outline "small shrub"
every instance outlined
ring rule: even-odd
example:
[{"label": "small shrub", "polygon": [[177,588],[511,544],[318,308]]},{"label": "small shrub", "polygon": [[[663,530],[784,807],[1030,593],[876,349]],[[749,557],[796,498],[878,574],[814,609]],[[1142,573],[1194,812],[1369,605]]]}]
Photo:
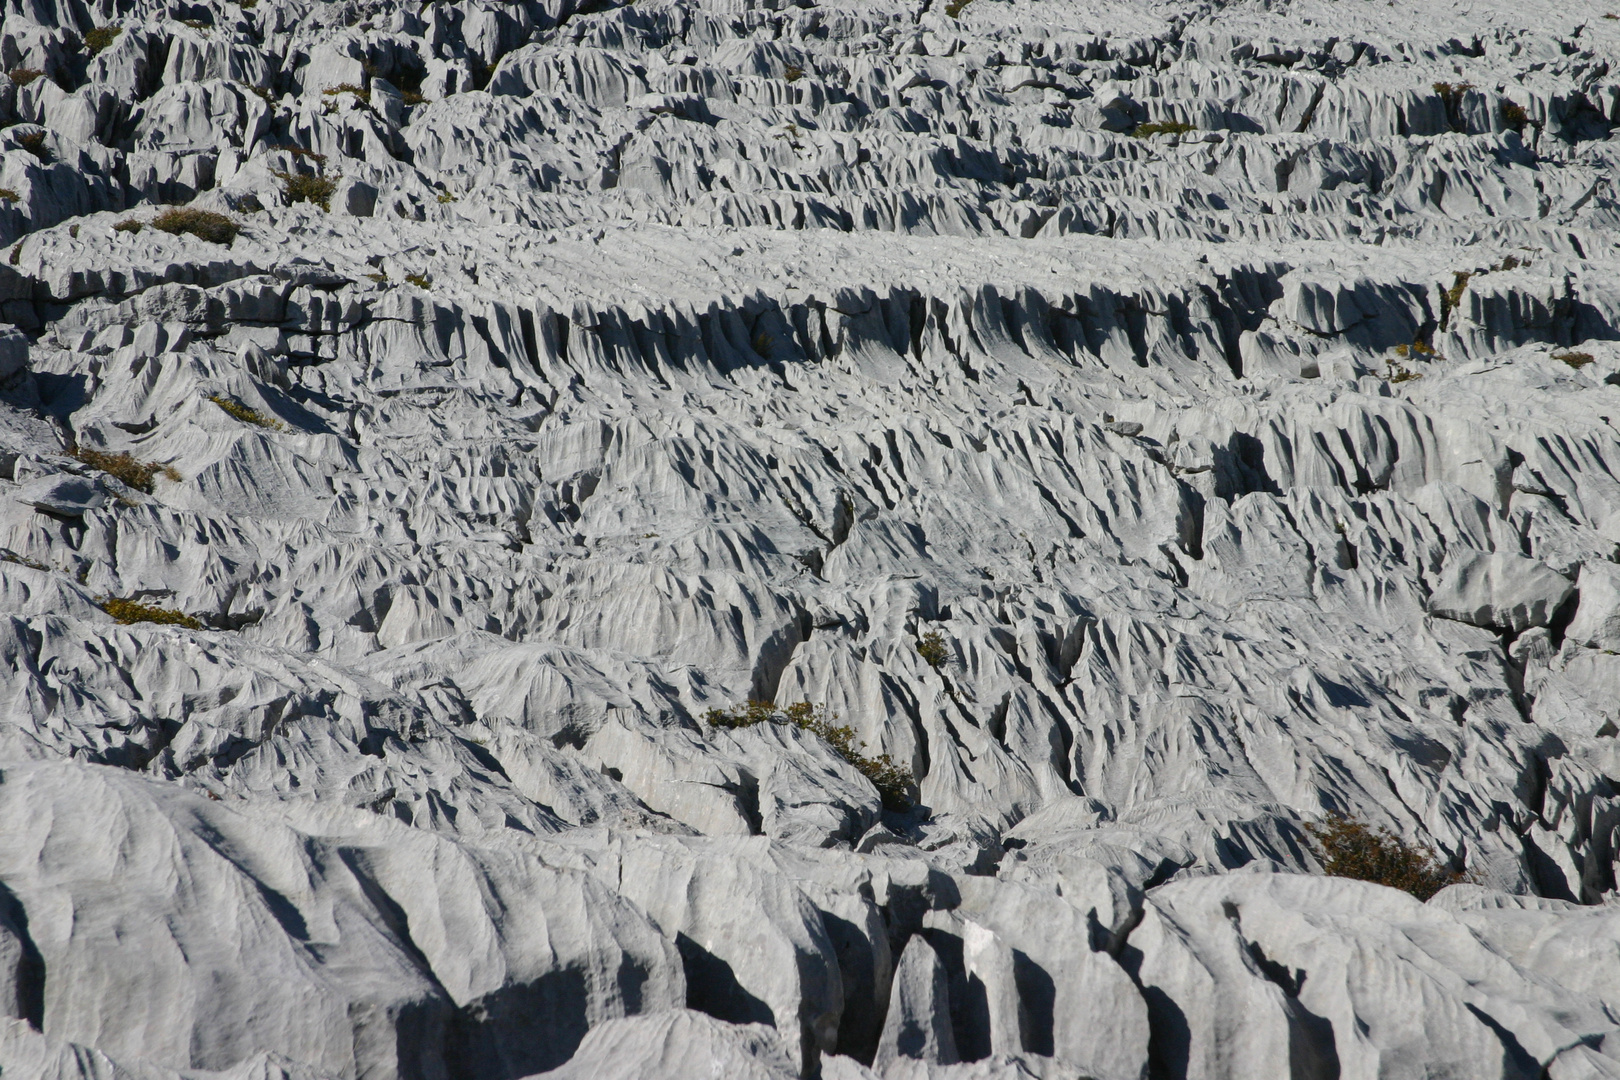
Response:
[{"label": "small shrub", "polygon": [[19,86],[26,86],[43,75],[42,70],[19,67],[10,71],[8,75],[12,82]]},{"label": "small shrub", "polygon": [[1138,124],[1131,133],[1133,137],[1144,138],[1159,134],[1169,134],[1180,135],[1196,130],[1193,125],[1177,121],[1157,121],[1155,122]]},{"label": "small shrub", "polygon": [[945,6],[944,11],[947,16],[953,19],[959,18],[961,13],[972,0],[948,0]]},{"label": "small shrub", "polygon": [[119,623],[126,625],[144,622],[179,626],[193,630],[203,630],[203,623],[195,617],[181,612],[160,608],[131,599],[110,597],[99,601],[100,606]]},{"label": "small shrub", "polygon": [[917,650],[919,654],[931,668],[938,669],[943,665],[948,658],[948,650],[941,632],[937,630],[932,630],[922,636],[917,645]]},{"label": "small shrub", "polygon": [[438,203],[445,204],[454,203],[458,201],[452,193],[445,191],[438,194],[437,199]]},{"label": "small shrub", "polygon": [[345,83],[334,87],[327,88],[322,92],[326,96],[334,96],[347,93],[355,96],[368,106],[371,102],[371,91],[355,84]]},{"label": "small shrub", "polygon": [[148,493],[152,493],[154,477],[161,475],[170,480],[178,482],[182,476],[170,465],[152,462],[141,462],[126,451],[114,454],[87,448],[74,447],[68,451],[69,455],[77,460],[112,476],[131,488]]},{"label": "small shrub", "polygon": [[1500,113],[1504,127],[1522,133],[1528,122],[1528,115],[1526,110],[1523,106],[1505,99],[1500,106]]},{"label": "small shrub", "polygon": [[248,90],[257,96],[267,104],[274,104],[275,99],[272,91],[268,88],[246,84],[242,84]]},{"label": "small shrub", "polygon": [[12,189],[6,188],[0,188],[0,200],[12,202],[20,201],[20,197],[19,193]]},{"label": "small shrub", "polygon": [[1327,875],[1371,882],[1406,891],[1421,901],[1426,901],[1445,886],[1467,880],[1466,876],[1442,864],[1430,848],[1410,846],[1384,828],[1375,829],[1362,822],[1332,813],[1323,822],[1307,824],[1304,828],[1311,838],[1315,853]]},{"label": "small shrub", "polygon": [[1404,365],[1391,361],[1386,372],[1386,377],[1392,384],[1398,384],[1422,378],[1422,374],[1408,369]]},{"label": "small shrub", "polygon": [[1588,352],[1566,351],[1564,352],[1555,352],[1551,354],[1552,358],[1563,362],[1576,371],[1594,362],[1594,357]]},{"label": "small shrub", "polygon": [[407,274],[403,276],[406,281],[420,289],[426,290],[430,288],[431,284],[431,279],[429,276],[420,274]]},{"label": "small shrub", "polygon": [[269,416],[238,401],[218,395],[210,395],[207,399],[235,419],[275,432],[284,432],[288,429],[281,421]]},{"label": "small shrub", "polygon": [[822,738],[837,754],[869,780],[877,790],[885,808],[899,812],[909,810],[914,804],[915,779],[910,769],[894,763],[890,755],[867,756],[857,748],[854,730],[849,726],[836,724],[837,714],[828,714],[824,707],[805,702],[794,703],[780,710],[771,702],[751,701],[737,711],[709,710],[704,720],[714,727],[730,730],[751,727],[763,722],[791,722],[798,728]]},{"label": "small shrub", "polygon": [[41,131],[23,133],[16,137],[17,146],[27,151],[42,162],[48,164],[54,159],[50,150],[46,145],[46,133]]},{"label": "small shrub", "polygon": [[427,99],[418,91],[405,90],[401,92],[402,102],[407,106],[415,106],[429,103]]},{"label": "small shrub", "polygon": [[1519,268],[1528,266],[1530,262],[1512,255],[1508,255],[1498,263],[1491,267],[1491,272],[1496,272],[1511,271]]},{"label": "small shrub", "polygon": [[135,234],[139,233],[143,227],[142,223],[134,219],[126,219],[117,223],[113,227],[114,231]]},{"label": "small shrub", "polygon": [[229,245],[240,232],[240,225],[229,217],[220,213],[190,208],[172,208],[154,218],[151,224],[155,229],[173,235],[188,233],[206,241]]},{"label": "small shrub", "polygon": [[274,148],[291,154],[298,160],[312,160],[319,166],[323,166],[327,159],[325,155],[306,149],[295,144],[284,144]]},{"label": "small shrub", "polygon": [[330,199],[336,188],[335,179],[315,174],[298,174],[278,171],[273,174],[283,181],[284,194],[290,204],[306,202],[316,205],[324,211],[330,212]]},{"label": "small shrub", "polygon": [[1471,272],[1458,271],[1454,273],[1453,285],[1442,293],[1440,325],[1441,330],[1445,330],[1448,325],[1450,316],[1457,308],[1460,303],[1461,298],[1473,275]]},{"label": "small shrub", "polygon": [[46,571],[50,569],[46,564],[28,557],[20,555],[7,549],[0,549],[0,561],[25,566],[40,571]]},{"label": "small shrub", "polygon": [[710,709],[705,715],[705,721],[714,727],[729,730],[733,730],[750,727],[776,719],[777,711],[773,703],[752,699],[736,711],[730,712],[718,709]]},{"label": "small shrub", "polygon": [[238,6],[244,10],[251,10],[256,7],[258,0],[238,0]]},{"label": "small shrub", "polygon": [[789,82],[793,82],[798,80],[803,77],[804,71],[801,66],[793,65],[785,68],[784,73],[785,80]]},{"label": "small shrub", "polygon": [[98,54],[113,44],[122,31],[122,27],[110,26],[92,28],[84,36],[84,42],[92,57]]},{"label": "small shrub", "polygon": [[388,279],[385,273],[377,272],[364,274],[363,276],[379,284],[387,284]]}]

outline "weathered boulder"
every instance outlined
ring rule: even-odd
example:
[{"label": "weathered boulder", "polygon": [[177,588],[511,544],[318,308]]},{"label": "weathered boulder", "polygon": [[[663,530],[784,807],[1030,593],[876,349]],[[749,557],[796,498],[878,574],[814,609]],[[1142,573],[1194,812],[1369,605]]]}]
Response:
[{"label": "weathered boulder", "polygon": [[1575,588],[1569,581],[1539,561],[1507,552],[1475,552],[1454,557],[1441,572],[1429,601],[1429,611],[1433,616],[1514,632],[1547,625]]}]

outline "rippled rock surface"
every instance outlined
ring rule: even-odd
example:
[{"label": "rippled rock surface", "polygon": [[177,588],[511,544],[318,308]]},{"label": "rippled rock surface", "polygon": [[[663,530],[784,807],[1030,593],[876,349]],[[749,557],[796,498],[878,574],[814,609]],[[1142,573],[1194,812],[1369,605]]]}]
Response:
[{"label": "rippled rock surface", "polygon": [[[1620,136],[1620,20],[1598,3],[1058,0],[521,0],[517,2],[5,0],[0,24],[0,468],[0,1071],[51,1080],[518,1080],[524,1078],[927,1080],[1278,1080],[1620,1077]],[[1325,873],[1310,827],[1337,813],[1432,852],[1457,881],[1428,899]]]}]

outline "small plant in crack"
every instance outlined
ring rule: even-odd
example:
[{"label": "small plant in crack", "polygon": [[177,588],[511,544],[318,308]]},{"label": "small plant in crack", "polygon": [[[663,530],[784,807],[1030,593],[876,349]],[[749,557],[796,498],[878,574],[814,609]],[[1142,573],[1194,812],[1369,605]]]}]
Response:
[{"label": "small plant in crack", "polygon": [[897,812],[907,811],[914,806],[915,777],[909,768],[896,764],[888,754],[872,756],[860,752],[853,727],[837,724],[838,714],[828,712],[824,706],[801,701],[781,708],[770,702],[754,700],[732,710],[710,709],[704,718],[711,727],[726,730],[744,729],[766,722],[789,723],[824,740],[830,748],[871,782],[876,789],[885,808]]},{"label": "small plant in crack", "polygon": [[316,205],[323,211],[330,212],[330,199],[336,189],[336,180],[321,174],[308,174],[277,171],[273,174],[283,182],[283,192],[289,205],[306,202]]},{"label": "small plant in crack", "polygon": [[46,144],[46,133],[42,130],[18,135],[15,140],[18,147],[28,152],[44,164],[50,164],[54,159],[54,155]]},{"label": "small plant in crack", "polygon": [[73,447],[68,451],[68,455],[82,463],[112,476],[131,488],[150,494],[153,490],[153,481],[158,475],[176,483],[181,480],[181,474],[170,465],[154,462],[141,462],[128,452],[111,453],[83,447]]},{"label": "small plant in crack", "polygon": [[153,219],[151,224],[154,229],[173,235],[190,234],[207,241],[229,246],[240,232],[240,225],[230,217],[216,212],[192,208],[171,208]]},{"label": "small plant in crack", "polygon": [[1447,885],[1468,881],[1466,875],[1443,864],[1431,848],[1409,845],[1385,828],[1374,828],[1361,821],[1332,813],[1323,822],[1304,825],[1317,858],[1327,875],[1370,882],[1405,891],[1424,902]]},{"label": "small plant in crack", "polygon": [[937,630],[930,630],[920,638],[917,644],[917,651],[924,661],[928,663],[930,667],[936,670],[940,669],[947,660],[949,655],[943,634]]},{"label": "small plant in crack", "polygon": [[84,42],[90,56],[94,57],[112,45],[122,32],[122,28],[115,26],[95,27],[84,34]]},{"label": "small plant in crack", "polygon": [[117,622],[124,625],[147,622],[165,625],[174,625],[193,630],[204,630],[204,624],[194,616],[181,612],[157,607],[134,599],[113,597],[102,598],[98,603]]},{"label": "small plant in crack", "polygon": [[279,420],[269,416],[238,401],[218,395],[210,395],[207,399],[236,420],[276,432],[287,432],[287,426]]}]

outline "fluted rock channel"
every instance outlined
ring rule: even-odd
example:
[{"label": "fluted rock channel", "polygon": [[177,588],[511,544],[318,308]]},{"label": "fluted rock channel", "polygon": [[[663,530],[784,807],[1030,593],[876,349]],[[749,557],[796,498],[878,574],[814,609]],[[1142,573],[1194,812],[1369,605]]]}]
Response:
[{"label": "fluted rock channel", "polygon": [[[632,0],[340,0],[5,0],[0,19],[0,349],[0,1071],[10,1080],[684,1080],[691,1078],[1230,1080],[1620,1078],[1620,136],[1620,20],[1597,0]],[[1336,813],[1431,851],[1461,880],[1429,898],[1325,873],[1310,829]],[[715,723],[752,700],[815,707],[750,725]]]}]

